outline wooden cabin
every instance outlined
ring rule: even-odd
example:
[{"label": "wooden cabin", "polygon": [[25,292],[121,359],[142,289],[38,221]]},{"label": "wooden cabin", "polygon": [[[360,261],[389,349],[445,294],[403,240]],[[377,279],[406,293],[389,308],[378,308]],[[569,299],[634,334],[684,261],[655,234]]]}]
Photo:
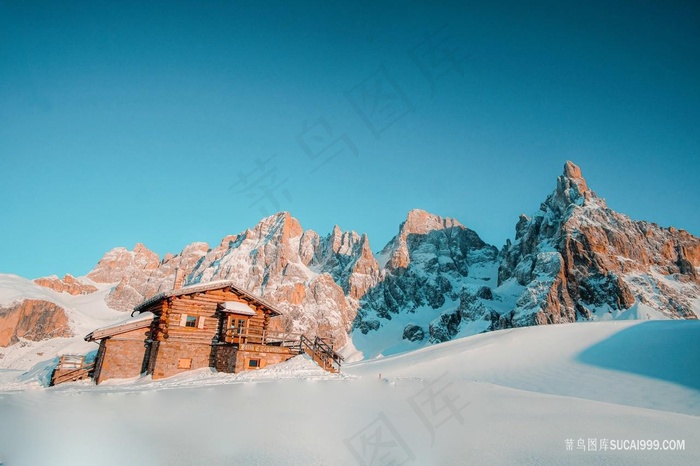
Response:
[{"label": "wooden cabin", "polygon": [[270,320],[280,314],[273,306],[237,287],[230,281],[218,281],[176,289],[156,295],[135,308],[132,318],[114,325],[95,330],[84,338],[89,341],[99,341],[100,346],[95,363],[95,381],[99,383],[110,378],[130,378],[143,373],[152,375],[153,379],[168,377],[198,368],[211,367],[220,372],[238,372],[258,369],[287,360],[302,352],[307,352],[326,369],[334,372],[338,370],[342,359],[328,344],[317,338],[313,344],[300,335],[284,334],[270,330]]}]

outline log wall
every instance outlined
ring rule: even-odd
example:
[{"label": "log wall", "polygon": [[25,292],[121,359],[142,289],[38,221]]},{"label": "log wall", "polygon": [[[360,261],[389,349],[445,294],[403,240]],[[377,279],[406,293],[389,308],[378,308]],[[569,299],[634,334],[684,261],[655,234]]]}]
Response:
[{"label": "log wall", "polygon": [[[217,305],[226,301],[236,301],[246,303],[256,311],[256,315],[248,317],[248,331],[262,333],[266,326],[266,320],[264,312],[259,308],[246,301],[233,292],[225,289],[207,291],[191,295],[178,296],[168,299],[159,320],[164,321],[157,325],[159,329],[167,327],[167,331],[158,331],[155,336],[158,341],[162,341],[168,339],[194,341],[202,341],[215,342],[227,314],[218,312]],[[197,325],[193,327],[187,327],[180,324],[183,315],[193,316],[197,317]]]}]

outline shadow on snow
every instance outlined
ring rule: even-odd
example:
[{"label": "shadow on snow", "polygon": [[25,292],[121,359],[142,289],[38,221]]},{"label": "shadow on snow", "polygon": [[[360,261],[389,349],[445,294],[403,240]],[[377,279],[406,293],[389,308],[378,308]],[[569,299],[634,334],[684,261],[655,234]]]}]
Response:
[{"label": "shadow on snow", "polygon": [[652,321],[641,323],[623,330],[585,350],[576,357],[577,361],[603,368],[631,373],[682,385],[700,391],[700,365],[697,360],[700,353],[700,321]]}]

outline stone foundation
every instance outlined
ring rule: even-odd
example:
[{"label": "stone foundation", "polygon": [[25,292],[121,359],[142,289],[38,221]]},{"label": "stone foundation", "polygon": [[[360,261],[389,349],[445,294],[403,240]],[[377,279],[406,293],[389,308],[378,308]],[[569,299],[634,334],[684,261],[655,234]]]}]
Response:
[{"label": "stone foundation", "polygon": [[140,375],[142,371],[144,359],[144,344],[146,329],[139,329],[116,336],[104,339],[101,341],[96,361],[95,380],[98,384],[105,380],[116,378],[131,378]]},{"label": "stone foundation", "polygon": [[[205,343],[186,341],[161,341],[158,346],[152,373],[153,380],[168,377],[192,370],[211,366],[212,358],[212,345]],[[151,359],[155,356],[151,354]]]}]

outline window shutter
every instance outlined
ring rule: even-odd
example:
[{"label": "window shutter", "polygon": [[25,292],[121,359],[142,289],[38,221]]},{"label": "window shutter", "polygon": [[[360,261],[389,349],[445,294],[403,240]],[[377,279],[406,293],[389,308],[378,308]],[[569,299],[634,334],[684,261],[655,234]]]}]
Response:
[{"label": "window shutter", "polygon": [[180,319],[180,325],[181,327],[185,327],[186,325],[187,314],[181,314]]},{"label": "window shutter", "polygon": [[200,316],[198,320],[198,327],[199,329],[203,329],[204,328],[205,318],[206,317]]}]

